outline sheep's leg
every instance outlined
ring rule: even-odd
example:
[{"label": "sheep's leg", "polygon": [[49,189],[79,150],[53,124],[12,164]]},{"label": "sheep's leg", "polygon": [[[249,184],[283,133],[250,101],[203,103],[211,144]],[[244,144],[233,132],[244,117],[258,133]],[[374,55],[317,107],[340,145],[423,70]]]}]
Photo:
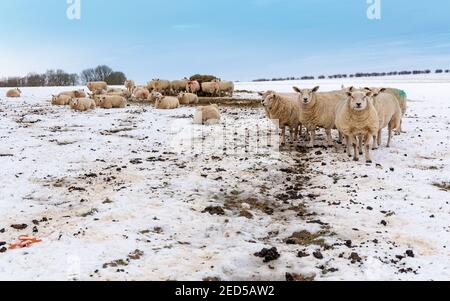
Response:
[{"label": "sheep's leg", "polygon": [[364,137],[365,147],[365,153],[366,163],[372,163],[372,161],[370,153],[370,147],[371,143],[372,135],[368,134]]},{"label": "sheep's leg", "polygon": [[339,144],[342,144],[343,142],[343,136],[341,132],[339,130]]},{"label": "sheep's leg", "polygon": [[316,131],[314,130],[309,130],[310,134],[310,141],[309,146],[310,148],[314,148],[315,146]]},{"label": "sheep's leg", "polygon": [[352,139],[350,136],[345,136],[346,142],[346,151],[349,157],[353,156],[351,154],[352,142],[353,144]]},{"label": "sheep's leg", "polygon": [[298,141],[299,139],[299,127],[297,126],[295,126],[294,131],[294,141]]},{"label": "sheep's leg", "polygon": [[359,136],[358,139],[359,137],[359,154],[362,155],[363,155],[363,141],[364,143],[363,138],[363,136]]},{"label": "sheep's leg", "polygon": [[359,150],[357,137],[353,137],[353,141],[352,141],[354,152],[353,160],[356,162],[359,161]]},{"label": "sheep's leg", "polygon": [[291,142],[294,142],[295,140],[295,131],[293,127],[291,126],[289,127],[290,135]]},{"label": "sheep's leg", "polygon": [[286,128],[284,125],[281,130],[281,145],[285,145],[286,143],[286,136],[285,138],[286,132]]},{"label": "sheep's leg", "polygon": [[334,146],[334,144],[332,140],[332,138],[331,129],[326,129],[327,142],[327,146],[330,147]]},{"label": "sheep's leg", "polygon": [[387,147],[389,148],[391,144],[392,140],[392,135],[393,129],[392,124],[389,124],[388,129],[388,138]]}]

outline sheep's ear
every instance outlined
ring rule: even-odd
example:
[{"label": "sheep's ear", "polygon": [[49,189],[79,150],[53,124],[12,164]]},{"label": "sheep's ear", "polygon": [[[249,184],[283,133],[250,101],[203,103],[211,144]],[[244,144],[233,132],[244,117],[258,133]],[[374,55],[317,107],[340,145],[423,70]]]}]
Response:
[{"label": "sheep's ear", "polygon": [[369,91],[373,91],[371,90],[373,89],[366,87],[364,89]]},{"label": "sheep's ear", "polygon": [[348,88],[349,93],[350,92],[353,92],[355,88],[352,86]]},{"label": "sheep's ear", "polygon": [[352,92],[348,91],[347,93],[346,91],[346,95],[349,97],[352,97]]},{"label": "sheep's ear", "polygon": [[294,86],[293,89],[294,91],[301,94],[301,91],[298,87]]},{"label": "sheep's ear", "polygon": [[261,92],[258,92],[259,97],[260,96],[264,96],[265,93]]},{"label": "sheep's ear", "polygon": [[386,88],[381,88],[380,91],[380,93],[383,92],[387,91],[386,90]]},{"label": "sheep's ear", "polygon": [[317,86],[313,88],[312,93],[316,93],[320,88],[320,86]]},{"label": "sheep's ear", "polygon": [[372,91],[368,91],[367,93],[366,91],[366,95],[367,97],[374,96],[374,95]]}]

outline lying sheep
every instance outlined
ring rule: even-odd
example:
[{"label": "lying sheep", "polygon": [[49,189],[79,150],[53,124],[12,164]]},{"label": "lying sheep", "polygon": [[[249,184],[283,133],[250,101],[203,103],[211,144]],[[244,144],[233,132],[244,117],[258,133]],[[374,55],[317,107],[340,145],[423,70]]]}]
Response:
[{"label": "lying sheep", "polygon": [[96,108],[96,104],[94,100],[90,98],[72,98],[70,102],[70,105],[71,109],[78,111],[85,111],[89,110],[94,109]]},{"label": "lying sheep", "polygon": [[305,126],[310,134],[310,140],[309,147],[314,147],[315,145],[316,132],[317,128],[325,128],[327,137],[326,138],[328,146],[333,146],[331,131],[336,128],[335,124],[336,116],[336,107],[341,100],[345,98],[343,91],[338,91],[321,93],[317,93],[320,87],[316,87],[311,90],[306,88],[302,90],[297,87],[292,87],[298,94],[298,103],[300,107],[300,121],[303,126]]},{"label": "lying sheep", "polygon": [[289,127],[290,131],[291,139],[293,141],[298,139],[299,134],[300,118],[299,120],[300,112],[300,106],[297,101],[295,94],[279,94],[272,91],[266,91],[268,92],[259,94],[264,97],[262,103],[266,111],[268,118],[272,120],[282,131],[281,136],[281,143],[283,146],[286,142],[286,127]]},{"label": "lying sheep", "polygon": [[132,80],[126,80],[124,83],[124,85],[129,92],[132,92],[135,88],[136,86],[134,81]]},{"label": "lying sheep", "polygon": [[118,96],[123,97],[127,99],[131,98],[132,95],[131,92],[125,89],[121,89],[120,91],[107,92],[106,94],[102,94],[99,96],[103,95],[114,96]]},{"label": "lying sheep", "polygon": [[102,95],[104,96],[100,96],[97,105],[104,109],[119,108],[125,108],[127,105],[127,101],[124,97],[120,96],[112,95]]},{"label": "lying sheep", "polygon": [[96,82],[88,82],[87,85],[88,89],[92,92],[94,92],[98,90],[107,90],[107,83],[103,81],[100,81]]},{"label": "lying sheep", "polygon": [[233,82],[229,81],[223,81],[219,82],[219,88],[221,95],[227,95],[231,97],[233,97],[235,86]]},{"label": "lying sheep", "polygon": [[171,82],[171,89],[174,94],[177,95],[178,93],[186,91],[187,83],[188,85],[189,80],[185,78],[186,79],[180,80],[175,80]]},{"label": "lying sheep", "polygon": [[70,95],[60,94],[58,95],[53,95],[52,98],[51,104],[54,105],[62,106],[65,105],[69,105],[72,98]]},{"label": "lying sheep", "polygon": [[192,93],[180,93],[177,97],[180,103],[180,104],[184,105],[193,104],[197,104],[199,101],[199,99],[197,95]]},{"label": "lying sheep", "polygon": [[160,93],[156,91],[153,95],[153,96],[155,100],[155,108],[158,109],[175,109],[179,107],[180,106],[178,98],[169,96],[164,96]]},{"label": "lying sheep", "polygon": [[367,163],[373,163],[370,154],[370,148],[373,137],[379,132],[379,119],[377,111],[373,104],[372,91],[366,91],[349,89],[346,93],[346,99],[340,102],[336,107],[336,128],[345,136],[347,143],[347,149],[350,154],[351,144],[353,144],[354,154],[354,161],[359,161],[358,138],[365,144],[365,157]]},{"label": "lying sheep", "polygon": [[378,134],[374,138],[374,149],[378,148],[381,144],[382,136],[382,130],[387,127],[388,129],[388,138],[387,147],[390,147],[392,139],[392,134],[393,130],[400,131],[400,127],[402,116],[401,108],[396,98],[391,94],[385,93],[386,89],[384,88],[376,89],[378,88],[364,88],[368,91],[372,91],[374,102],[374,106],[377,111],[379,119],[379,130]]},{"label": "lying sheep", "polygon": [[218,96],[220,92],[220,86],[219,82],[205,82],[201,84],[201,88],[203,92],[212,96]]},{"label": "lying sheep", "polygon": [[189,93],[197,94],[201,90],[201,86],[199,82],[197,81],[188,81],[187,85],[186,86],[186,91]]},{"label": "lying sheep", "polygon": [[6,97],[11,98],[16,98],[20,97],[22,92],[21,91],[19,88],[15,88],[15,89],[8,90],[6,94]]},{"label": "lying sheep", "polygon": [[150,93],[148,89],[147,88],[139,87],[134,90],[133,95],[137,100],[144,101],[149,99],[150,95]]},{"label": "lying sheep", "polygon": [[64,95],[69,96],[73,98],[85,98],[86,96],[86,92],[85,94],[84,90],[80,89],[81,90],[77,90],[71,91],[61,92],[58,96]]},{"label": "lying sheep", "polygon": [[219,123],[221,118],[220,111],[218,105],[214,104],[207,106],[202,106],[198,107],[194,115],[194,119],[193,123],[196,124],[205,124],[210,125]]},{"label": "lying sheep", "polygon": [[171,89],[171,82],[167,80],[165,80],[155,79],[148,83],[148,87],[147,87],[149,91],[154,91],[162,93],[169,93]]}]

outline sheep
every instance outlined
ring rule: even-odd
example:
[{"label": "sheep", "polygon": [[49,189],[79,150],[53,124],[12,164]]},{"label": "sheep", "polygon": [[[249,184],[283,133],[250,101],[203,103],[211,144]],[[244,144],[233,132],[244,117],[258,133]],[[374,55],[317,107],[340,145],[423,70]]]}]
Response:
[{"label": "sheep", "polygon": [[96,82],[88,82],[87,84],[87,88],[92,92],[94,92],[98,90],[107,90],[107,83],[103,81],[100,81]]},{"label": "sheep", "polygon": [[185,78],[186,79],[179,80],[175,80],[171,82],[171,89],[172,91],[175,95],[179,93],[179,92],[183,92],[186,91],[187,83],[188,85],[189,80]]},{"label": "sheep", "polygon": [[186,86],[186,90],[188,93],[192,93],[196,94],[201,90],[201,86],[199,82],[194,80],[195,81],[188,81],[187,85]]},{"label": "sheep", "polygon": [[359,161],[359,151],[357,143],[358,139],[365,144],[365,155],[366,163],[372,163],[370,152],[370,147],[373,137],[379,132],[379,119],[377,111],[373,104],[373,95],[371,91],[366,91],[349,89],[345,94],[346,98],[336,105],[336,128],[345,136],[347,143],[347,150],[350,155],[351,144],[353,144],[354,153],[353,157],[354,161]]},{"label": "sheep", "polygon": [[281,135],[281,143],[282,145],[286,144],[286,127],[289,127],[290,130],[291,140],[297,140],[299,135],[300,117],[300,106],[296,100],[295,94],[279,94],[272,91],[266,91],[268,92],[259,94],[264,97],[262,103],[266,111],[267,117],[270,119],[282,130]]},{"label": "sheep", "polygon": [[80,89],[81,90],[77,90],[71,91],[61,92],[58,96],[64,95],[69,96],[73,98],[85,98],[86,96],[86,92],[85,94],[84,90]]},{"label": "sheep", "polygon": [[131,92],[125,89],[121,89],[120,91],[116,91],[108,92],[106,94],[102,94],[99,96],[103,95],[112,96],[118,96],[123,97],[127,99],[130,99],[132,95]]},{"label": "sheep", "polygon": [[15,89],[8,90],[6,94],[6,97],[11,98],[16,98],[20,97],[22,92],[19,88],[15,88]]},{"label": "sheep", "polygon": [[150,93],[148,89],[147,88],[139,87],[140,88],[136,88],[133,93],[133,96],[138,100],[144,101],[149,99],[150,95]]},{"label": "sheep", "polygon": [[135,88],[136,86],[134,81],[132,80],[126,80],[124,83],[124,85],[129,92],[132,92]]},{"label": "sheep", "polygon": [[320,89],[319,85],[311,90],[306,88],[302,90],[297,87],[293,87],[294,91],[298,93],[298,103],[300,107],[300,121],[302,125],[306,127],[310,135],[310,140],[309,147],[314,147],[315,145],[316,132],[317,128],[324,128],[326,131],[326,138],[327,146],[333,146],[331,131],[336,128],[335,123],[336,115],[336,106],[345,96],[342,91],[337,91],[321,93],[316,93]]},{"label": "sheep", "polygon": [[402,129],[403,119],[406,114],[408,105],[407,102],[407,95],[405,91],[399,89],[393,88],[385,88],[384,93],[386,93],[390,94],[395,97],[400,107],[402,115],[402,120],[401,118],[400,124],[399,131],[396,133],[399,134],[403,133],[403,127]]},{"label": "sheep", "polygon": [[229,81],[223,81],[219,82],[219,89],[221,94],[228,95],[231,97],[233,97],[235,87],[233,82]]},{"label": "sheep", "polygon": [[218,105],[214,104],[207,106],[202,106],[198,107],[194,115],[194,119],[193,123],[196,124],[204,124],[211,125],[219,123],[221,118],[220,111]]},{"label": "sheep", "polygon": [[155,101],[155,108],[158,109],[175,109],[179,107],[179,102],[178,98],[169,96],[163,96],[161,93],[157,92],[154,94],[153,94]]},{"label": "sheep", "polygon": [[104,109],[119,108],[125,108],[127,105],[127,101],[124,97],[116,95],[102,95],[104,96],[100,96],[97,105]]},{"label": "sheep", "polygon": [[374,138],[374,149],[378,148],[381,144],[382,136],[382,130],[388,126],[388,138],[387,147],[389,148],[391,144],[392,138],[392,131],[395,130],[398,132],[400,131],[400,127],[402,116],[402,112],[399,103],[395,97],[391,94],[385,93],[386,89],[382,88],[376,89],[378,88],[364,88],[368,91],[371,91],[373,95],[375,109],[376,109],[378,114],[379,120],[379,130],[378,134]]},{"label": "sheep", "polygon": [[188,93],[179,93],[177,99],[178,97],[179,102],[184,105],[193,104],[198,104],[199,100],[198,96],[196,94]]},{"label": "sheep", "polygon": [[51,104],[54,105],[62,106],[65,105],[69,105],[71,100],[73,97],[69,95],[61,94],[57,95],[53,95],[52,98]]},{"label": "sheep", "polygon": [[149,91],[154,91],[162,93],[166,93],[170,92],[171,88],[171,82],[167,80],[164,80],[156,79],[154,80],[153,80],[147,84],[147,87]]},{"label": "sheep", "polygon": [[71,109],[78,111],[85,111],[96,108],[96,104],[94,100],[90,98],[72,98],[70,102],[70,105]]},{"label": "sheep", "polygon": [[205,82],[201,84],[201,88],[203,92],[212,96],[216,96],[219,94],[220,90],[220,86],[219,82]]}]

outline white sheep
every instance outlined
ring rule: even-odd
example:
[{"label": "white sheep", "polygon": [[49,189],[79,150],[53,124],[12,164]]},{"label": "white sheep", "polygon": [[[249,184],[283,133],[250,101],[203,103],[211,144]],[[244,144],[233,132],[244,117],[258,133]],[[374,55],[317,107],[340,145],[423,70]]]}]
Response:
[{"label": "white sheep", "polygon": [[127,105],[127,101],[124,97],[116,95],[104,95],[99,97],[98,102],[95,104],[102,108],[106,109],[117,108],[125,108]]},{"label": "white sheep", "polygon": [[179,80],[175,80],[171,82],[171,89],[172,91],[175,95],[181,92],[187,91],[186,90],[187,85],[189,81],[189,80],[185,78],[186,79]]},{"label": "white sheep", "polygon": [[186,90],[188,93],[192,93],[196,94],[201,91],[201,86],[199,82],[194,80],[195,81],[188,81],[187,85],[186,86]]},{"label": "white sheep", "polygon": [[393,129],[400,133],[400,127],[402,116],[402,112],[399,103],[395,97],[391,94],[385,93],[386,89],[384,88],[364,88],[368,91],[371,91],[373,95],[374,102],[373,102],[378,114],[379,120],[379,132],[375,138],[374,145],[374,149],[378,148],[381,144],[382,138],[382,130],[388,127],[388,138],[387,147],[390,147],[392,139],[392,135]]},{"label": "white sheep", "polygon": [[99,82],[88,82],[87,84],[87,88],[92,92],[94,92],[100,90],[107,90],[108,86],[106,82],[102,81],[97,81]]},{"label": "white sheep", "polygon": [[351,88],[346,93],[346,99],[336,105],[336,128],[345,136],[347,143],[347,150],[350,155],[350,147],[353,143],[354,155],[353,157],[355,161],[359,161],[359,154],[358,139],[365,144],[365,158],[367,163],[373,163],[370,154],[370,149],[373,138],[379,132],[379,119],[377,111],[373,104],[372,92],[370,91],[355,90]]},{"label": "white sheep", "polygon": [[164,96],[160,93],[158,92],[154,92],[156,93],[152,94],[155,100],[155,108],[158,109],[165,109],[163,110],[171,109],[175,109],[179,107],[180,106],[178,98],[169,96]]},{"label": "white sheep", "polygon": [[297,101],[295,94],[279,94],[273,91],[268,91],[265,93],[259,93],[263,98],[262,103],[266,111],[267,117],[270,119],[282,130],[281,135],[281,143],[283,146],[286,142],[286,127],[289,127],[290,130],[291,140],[297,140],[299,135],[300,119],[299,120],[300,112],[300,106]]},{"label": "white sheep", "polygon": [[86,97],[86,92],[85,94],[84,90],[80,89],[81,90],[77,90],[62,92],[57,95],[59,96],[64,95],[69,96],[73,98],[82,98]]},{"label": "white sheep", "polygon": [[149,91],[154,91],[162,93],[169,93],[171,89],[171,82],[167,80],[165,80],[155,79],[148,83],[147,87]]},{"label": "white sheep", "polygon": [[199,99],[197,95],[192,93],[186,93],[182,92],[184,93],[179,93],[177,97],[180,103],[180,104],[184,105],[193,104],[197,104],[199,101]]},{"label": "white sheep", "polygon": [[326,140],[328,146],[333,146],[332,135],[331,136],[332,129],[335,129],[336,109],[337,104],[346,97],[342,91],[325,92],[323,93],[317,93],[320,87],[316,87],[311,90],[309,89],[300,89],[297,87],[292,87],[298,94],[298,103],[300,107],[300,121],[303,126],[305,126],[310,134],[310,140],[309,147],[314,147],[315,145],[316,132],[317,128],[324,128],[326,132]]},{"label": "white sheep", "polygon": [[7,91],[6,96],[6,97],[11,98],[16,98],[20,97],[22,92],[19,88],[14,88],[16,89],[11,89]]},{"label": "white sheep", "polygon": [[233,82],[229,81],[223,81],[219,82],[219,89],[221,94],[231,96],[229,97],[233,97],[235,86]]},{"label": "white sheep", "polygon": [[69,105],[72,98],[70,95],[60,94],[58,95],[53,95],[52,98],[51,104],[54,105],[62,106],[65,105]]},{"label": "white sheep", "polygon": [[132,80],[126,80],[124,83],[124,85],[129,92],[132,92],[135,88],[136,86],[134,81]]},{"label": "white sheep", "polygon": [[196,124],[205,124],[210,125],[219,123],[221,118],[220,111],[218,105],[214,104],[207,106],[202,106],[198,107],[194,115],[194,119],[193,123]]},{"label": "white sheep", "polygon": [[149,99],[150,93],[148,89],[143,87],[138,87],[133,91],[133,95],[137,100],[144,101]]},{"label": "white sheep", "polygon": [[201,84],[201,88],[203,92],[212,96],[216,96],[219,95],[220,91],[220,86],[219,82],[205,82]]},{"label": "white sheep", "polygon": [[71,109],[78,111],[85,111],[89,110],[94,109],[96,108],[96,104],[94,100],[90,98],[72,98],[70,102],[70,105]]}]

